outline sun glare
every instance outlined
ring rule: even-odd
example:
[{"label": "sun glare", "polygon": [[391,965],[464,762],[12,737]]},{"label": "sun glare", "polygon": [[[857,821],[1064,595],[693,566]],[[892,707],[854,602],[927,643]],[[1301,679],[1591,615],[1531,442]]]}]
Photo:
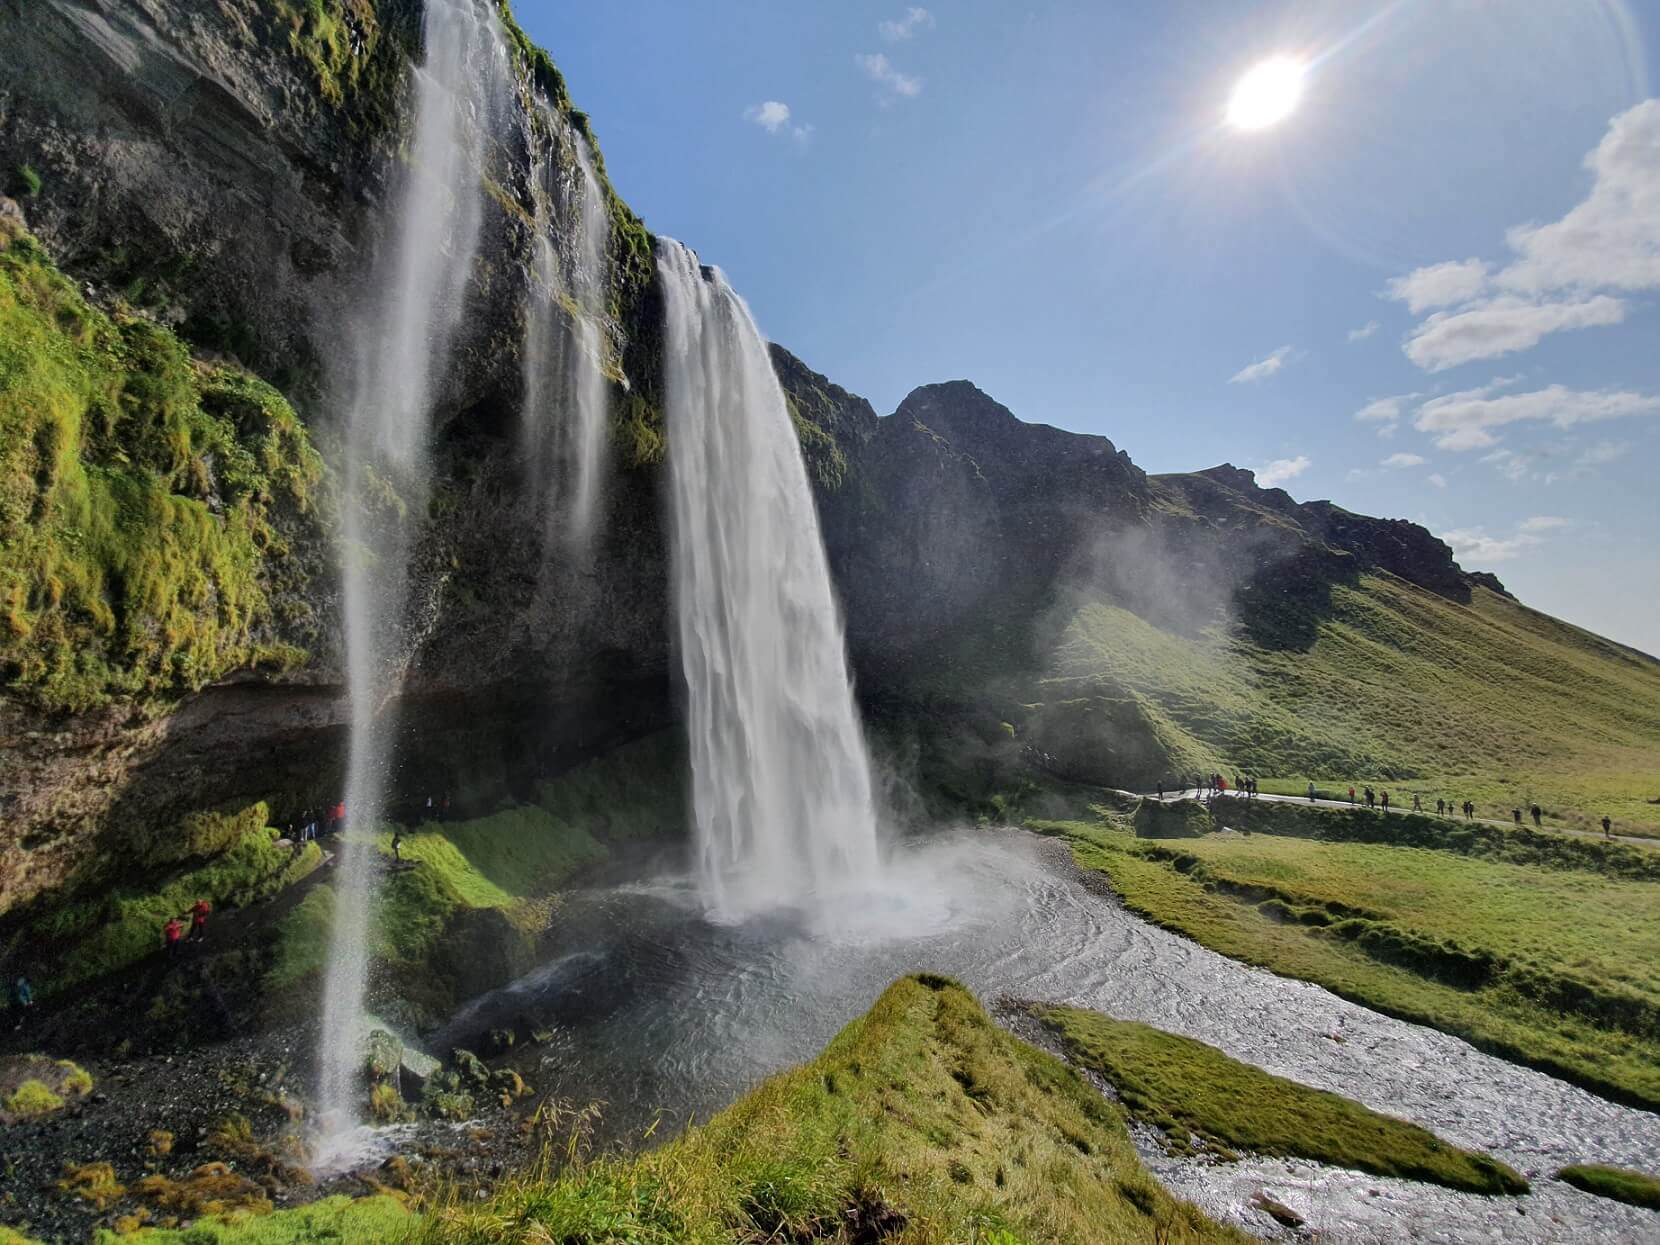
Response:
[{"label": "sun glare", "polygon": [[1304,63],[1286,55],[1263,61],[1251,68],[1238,82],[1229,101],[1225,117],[1230,125],[1239,130],[1259,130],[1278,124],[1294,111],[1302,97],[1306,67]]}]

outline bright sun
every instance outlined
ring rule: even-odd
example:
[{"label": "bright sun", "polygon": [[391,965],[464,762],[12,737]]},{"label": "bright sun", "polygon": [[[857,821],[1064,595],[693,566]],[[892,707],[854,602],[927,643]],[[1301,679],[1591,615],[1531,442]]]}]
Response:
[{"label": "bright sun", "polygon": [[1229,124],[1240,130],[1261,130],[1282,121],[1294,111],[1302,97],[1306,67],[1302,62],[1287,56],[1279,56],[1261,62],[1249,70],[1236,85],[1227,107],[1226,118]]}]

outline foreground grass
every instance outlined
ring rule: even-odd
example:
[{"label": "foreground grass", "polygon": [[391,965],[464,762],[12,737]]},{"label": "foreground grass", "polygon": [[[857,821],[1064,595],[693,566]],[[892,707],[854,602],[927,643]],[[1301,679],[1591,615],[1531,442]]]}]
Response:
[{"label": "foreground grass", "polygon": [[1660,1211],[1660,1178],[1647,1174],[1616,1167],[1593,1164],[1585,1164],[1562,1168],[1557,1174],[1557,1178],[1593,1194],[1644,1208]]},{"label": "foreground grass", "polygon": [[1655,739],[1660,739],[1660,663],[1529,609],[1486,589],[1476,589],[1469,605],[1460,605],[1384,574],[1333,591],[1333,609],[1308,651],[1263,649],[1229,633],[1178,636],[1112,604],[1086,604],[1071,617],[1040,695],[1047,703],[1085,696],[1131,702],[1175,770],[1251,774],[1284,780],[1271,788],[1300,792],[1311,777],[1323,787],[1384,786],[1403,807],[1416,792],[1432,807],[1436,797],[1475,801],[1485,815],[1503,817],[1538,800],[1550,824],[1591,830],[1606,813],[1622,834],[1660,835],[1660,778],[1654,770]]},{"label": "foreground grass", "polygon": [[1169,1196],[1141,1166],[1118,1111],[1074,1070],[1000,1029],[969,993],[946,979],[925,975],[897,981],[813,1061],[770,1078],[711,1121],[642,1156],[581,1161],[556,1174],[532,1173],[511,1179],[484,1201],[461,1194],[422,1207],[413,1219],[383,1204],[347,1231],[338,1201],[236,1224],[197,1225],[186,1233],[147,1232],[131,1239],[158,1244],[279,1245],[311,1239],[402,1242],[414,1245],[541,1245],[551,1242],[675,1245],[682,1242],[886,1241],[924,1245],[969,1242],[991,1245],[1246,1242],[1251,1239]]},{"label": "foreground grass", "polygon": [[412,1215],[403,1203],[387,1195],[354,1200],[340,1195],[294,1209],[262,1217],[228,1221],[207,1216],[184,1229],[150,1228],[124,1235],[101,1229],[94,1238],[97,1245],[133,1242],[137,1245],[313,1245],[324,1242],[389,1242],[401,1240],[411,1229]]},{"label": "foreground grass", "polygon": [[1488,1157],[1447,1144],[1418,1126],[1378,1114],[1346,1098],[1289,1081],[1232,1059],[1210,1045],[1134,1022],[1120,1021],[1093,1012],[1061,1007],[1037,1007],[1034,1013],[1060,1037],[1071,1059],[1111,1080],[1126,1108],[1137,1118],[1162,1130],[1178,1151],[1190,1151],[1195,1137],[1230,1159],[1236,1149],[1264,1155],[1302,1158],[1354,1170],[1439,1184],[1450,1188],[1485,1194],[1521,1194],[1529,1184],[1511,1168]]},{"label": "foreground grass", "polygon": [[1213,835],[1174,843],[1141,841],[1107,824],[1049,823],[1038,828],[1068,836],[1079,864],[1103,873],[1131,911],[1226,955],[1312,982],[1379,1011],[1453,1033],[1492,1053],[1536,1067],[1622,1102],[1660,1108],[1660,960],[1660,884],[1395,847],[1264,836]]}]

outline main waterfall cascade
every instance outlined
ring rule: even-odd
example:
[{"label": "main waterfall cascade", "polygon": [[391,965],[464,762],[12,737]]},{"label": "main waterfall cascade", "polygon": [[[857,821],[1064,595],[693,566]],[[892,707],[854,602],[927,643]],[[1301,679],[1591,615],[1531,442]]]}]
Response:
[{"label": "main waterfall cascade", "polygon": [[533,493],[543,501],[549,534],[558,538],[566,553],[579,559],[590,550],[596,528],[609,433],[607,386],[604,372],[605,328],[610,286],[608,260],[610,217],[586,140],[573,134],[575,153],[574,185],[567,188],[575,209],[574,249],[563,280],[554,224],[560,166],[533,143],[533,187],[536,202],[534,252],[523,356],[525,399],[522,415],[525,452]]},{"label": "main waterfall cascade", "polygon": [[714,919],[731,921],[777,907],[817,908],[870,883],[878,862],[876,820],[870,768],[849,680],[842,625],[799,443],[767,350],[745,304],[717,270],[704,270],[685,246],[661,237],[657,249],[666,307],[664,366],[673,536],[671,548],[679,656],[685,680],[697,861],[705,901]]},{"label": "main waterfall cascade", "polygon": [[[351,709],[350,749],[345,797],[348,834],[337,840],[336,905],[324,990],[320,1051],[321,1162],[343,1144],[356,1123],[369,926],[378,852],[367,840],[384,813],[391,726],[382,710],[401,680],[399,635],[407,598],[410,537],[404,517],[425,513],[432,397],[463,315],[467,282],[478,247],[482,208],[479,173],[514,90],[511,63],[494,7],[483,0],[426,0],[422,63],[413,73],[414,129],[387,245],[375,261],[364,318],[352,340],[353,366],[341,389],[349,402],[346,425],[343,578],[347,675]],[[388,485],[398,500],[383,500]]]}]

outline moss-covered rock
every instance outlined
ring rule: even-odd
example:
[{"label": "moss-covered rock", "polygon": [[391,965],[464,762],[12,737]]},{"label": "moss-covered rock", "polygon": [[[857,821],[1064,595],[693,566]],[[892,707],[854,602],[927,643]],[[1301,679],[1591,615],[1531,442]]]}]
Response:
[{"label": "moss-covered rock", "polygon": [[44,1055],[24,1055],[0,1058],[0,1124],[12,1124],[49,1115],[89,1095],[93,1087],[92,1076],[70,1060],[54,1060]]},{"label": "moss-covered rock", "polygon": [[295,594],[277,609],[281,589],[303,587],[308,571],[294,564],[297,545],[316,540],[322,465],[295,413],[274,389],[232,367],[195,361],[175,334],[141,316],[92,306],[29,235],[0,236],[0,669],[14,688],[53,708],[83,710],[117,697],[163,698],[200,687],[241,666],[292,666],[302,660],[309,609]]}]

